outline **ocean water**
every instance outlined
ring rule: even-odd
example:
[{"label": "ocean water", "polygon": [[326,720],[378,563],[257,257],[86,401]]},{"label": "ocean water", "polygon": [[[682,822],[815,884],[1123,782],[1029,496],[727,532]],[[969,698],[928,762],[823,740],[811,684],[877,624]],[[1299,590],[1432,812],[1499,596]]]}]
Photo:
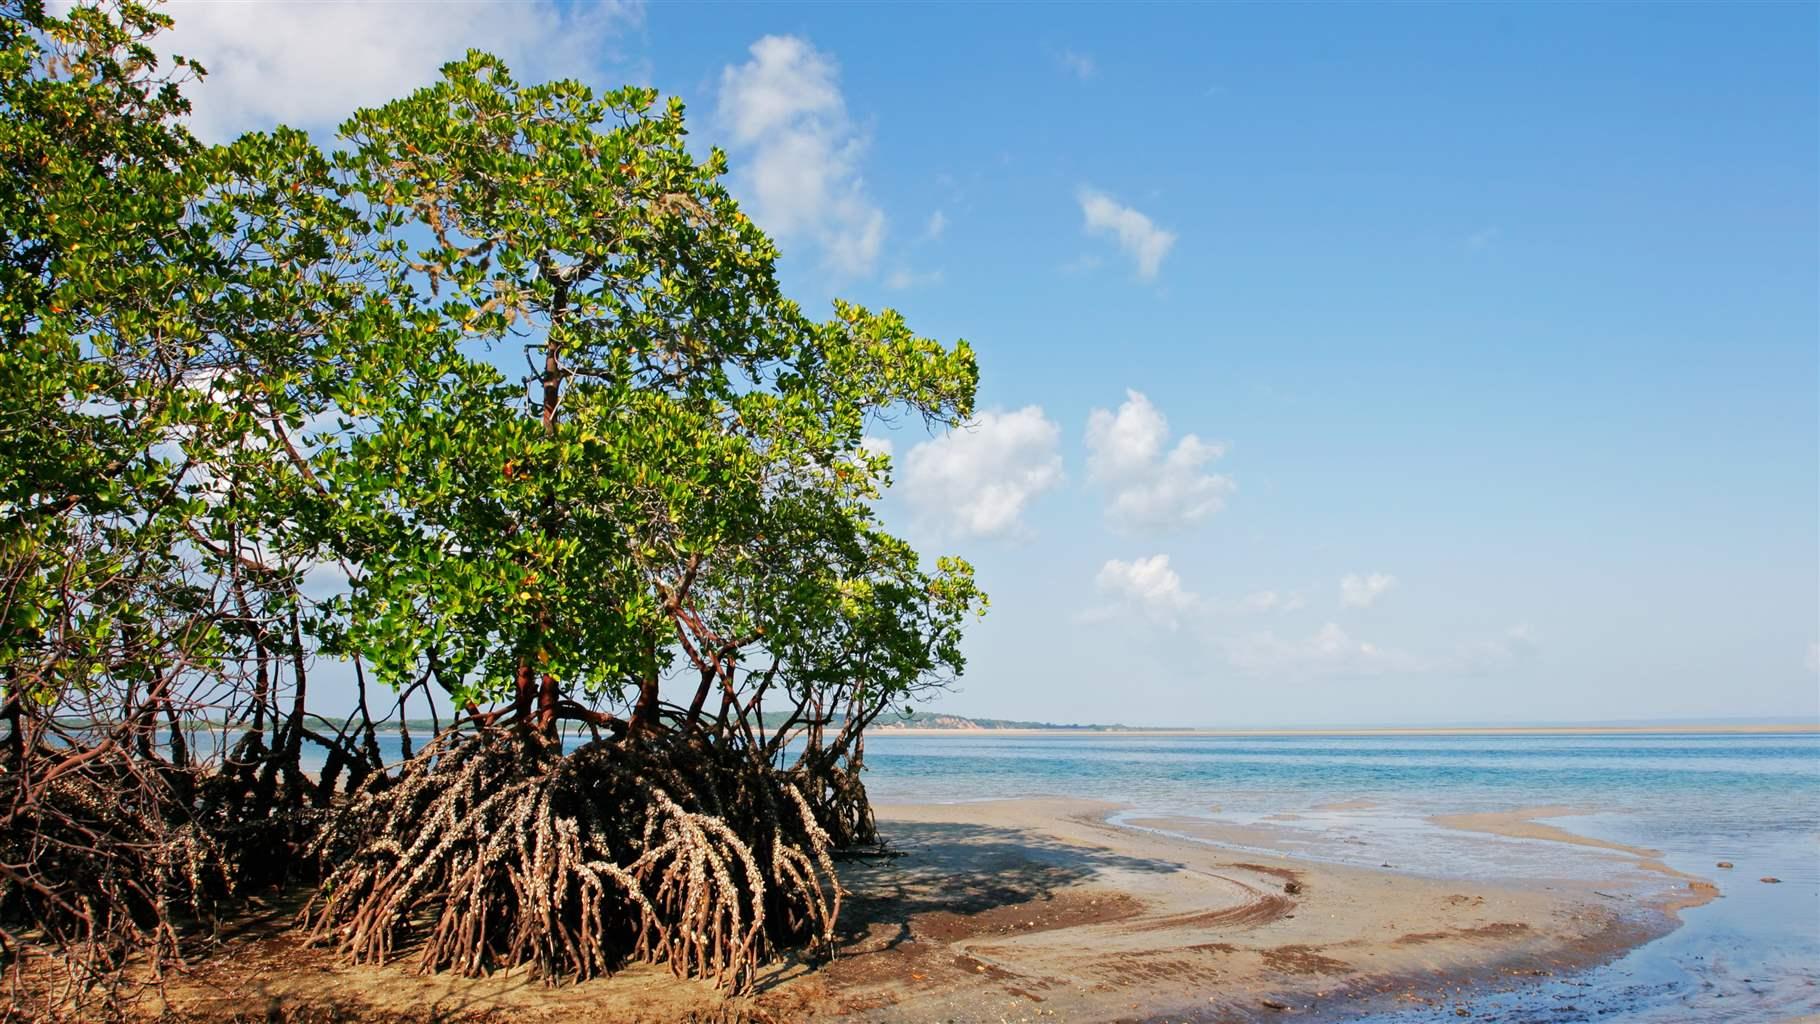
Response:
[{"label": "ocean water", "polygon": [[1128,806],[1112,820],[1129,824],[1165,816],[1203,818],[1270,829],[1278,846],[1307,857],[1446,876],[1542,880],[1634,871],[1635,859],[1609,851],[1445,829],[1426,820],[1436,814],[1557,806],[1581,812],[1543,820],[1588,837],[1661,850],[1668,865],[1718,884],[1722,898],[1682,913],[1682,927],[1601,967],[1504,992],[1483,992],[1465,1003],[1403,1009],[1366,1019],[1378,1024],[1461,1020],[1462,1005],[1474,1019],[1526,1024],[1784,1021],[1820,1012],[1820,735],[1660,734],[1554,736],[1195,737],[1093,734],[908,736],[878,735],[867,739],[868,787],[876,802],[943,802],[1026,796],[1096,797]]}]

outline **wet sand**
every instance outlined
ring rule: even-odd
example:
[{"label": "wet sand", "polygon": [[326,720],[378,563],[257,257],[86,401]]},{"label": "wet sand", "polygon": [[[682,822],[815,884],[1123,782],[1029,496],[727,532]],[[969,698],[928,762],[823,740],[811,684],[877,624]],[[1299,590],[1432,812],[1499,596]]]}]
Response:
[{"label": "wet sand", "polygon": [[1595,809],[1554,806],[1540,806],[1500,812],[1470,813],[1433,816],[1427,820],[1443,827],[1515,838],[1539,840],[1609,850],[1630,855],[1639,869],[1688,882],[1685,894],[1667,900],[1664,908],[1673,911],[1699,905],[1718,895],[1718,888],[1708,881],[1671,867],[1663,861],[1661,851],[1602,840],[1578,834],[1561,827],[1544,823],[1536,819],[1568,817],[1599,812]]},{"label": "wet sand", "polygon": [[[795,958],[769,968],[756,994],[729,1002],[703,984],[674,980],[665,969],[641,966],[589,983],[549,986],[510,973],[479,980],[417,975],[407,960],[380,967],[350,967],[284,933],[251,927],[170,989],[173,1008],[193,1020],[260,1019],[277,1007],[293,1019],[537,1021],[1230,1021],[1339,1018],[1368,1007],[1420,1004],[1467,1008],[1474,994],[1600,963],[1674,926],[1674,908],[1711,897],[1691,889],[1679,898],[1613,901],[1596,880],[1546,886],[1442,880],[1223,848],[1212,843],[1259,840],[1207,820],[1107,824],[1113,805],[1082,801],[1020,800],[881,808],[881,825],[897,855],[848,860],[841,870],[848,896],[836,960],[825,964]],[[1143,830],[1159,823],[1194,839]],[[1520,829],[1523,820],[1467,823]]]}]

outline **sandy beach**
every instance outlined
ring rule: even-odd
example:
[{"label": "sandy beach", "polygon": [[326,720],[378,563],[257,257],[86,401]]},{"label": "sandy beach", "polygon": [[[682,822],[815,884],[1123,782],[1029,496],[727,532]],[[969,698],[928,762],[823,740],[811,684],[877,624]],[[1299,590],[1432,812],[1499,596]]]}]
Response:
[{"label": "sandy beach", "polygon": [[[1255,851],[1270,840],[1266,829],[1239,829],[1200,820],[1106,821],[1115,805],[1085,801],[1017,800],[881,808],[880,818],[894,855],[849,860],[841,872],[848,896],[836,958],[828,964],[795,957],[773,966],[754,995],[729,1002],[703,984],[675,980],[662,968],[639,966],[586,984],[549,986],[510,974],[475,980],[415,973],[410,962],[354,968],[277,930],[282,911],[226,940],[222,951],[170,987],[171,1008],[182,1019],[223,1022],[283,1009],[291,1020],[649,1021],[1233,1021],[1335,1017],[1370,1006],[1417,1003],[1468,1010],[1475,995],[1594,965],[1673,927],[1675,910],[1711,898],[1714,890],[1699,879],[1653,889],[1650,898],[1614,899],[1610,878],[1495,885],[1333,865]],[[1535,809],[1457,827],[1521,829]],[[1648,875],[1651,851],[1615,850]]]}]

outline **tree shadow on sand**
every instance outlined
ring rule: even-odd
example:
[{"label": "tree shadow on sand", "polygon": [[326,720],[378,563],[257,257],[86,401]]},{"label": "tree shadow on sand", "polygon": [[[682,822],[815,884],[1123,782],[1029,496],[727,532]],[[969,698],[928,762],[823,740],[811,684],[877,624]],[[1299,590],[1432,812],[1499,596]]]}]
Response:
[{"label": "tree shadow on sand", "polygon": [[[1105,871],[1172,873],[1184,866],[1168,859],[1133,857],[1096,847],[1076,845],[1029,830],[958,823],[890,822],[884,830],[893,855],[848,862],[840,870],[841,883],[849,893],[840,916],[836,947],[838,956],[856,955],[861,944],[871,953],[895,948],[912,936],[912,920],[921,915],[940,913],[969,917],[1002,908],[1046,900]],[[883,928],[895,933],[879,947],[878,940]]]}]

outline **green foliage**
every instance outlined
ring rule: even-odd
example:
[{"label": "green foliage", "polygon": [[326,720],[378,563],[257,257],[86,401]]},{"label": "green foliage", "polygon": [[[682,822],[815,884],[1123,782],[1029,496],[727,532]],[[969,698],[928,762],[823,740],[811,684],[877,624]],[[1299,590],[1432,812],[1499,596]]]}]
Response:
[{"label": "green foliage", "polygon": [[[521,86],[496,58],[472,52],[427,89],[349,118],[333,153],[284,127],[204,148],[183,129],[181,83],[202,70],[182,60],[162,69],[147,42],[169,19],[131,1],[50,9],[38,0],[0,0],[0,724],[0,960],[26,932],[93,954],[84,983],[134,950],[175,953],[174,907],[200,912],[298,851],[325,818],[306,805],[339,806],[331,878],[391,879],[395,859],[429,841],[409,808],[376,794],[441,793],[460,814],[416,872],[409,906],[349,888],[317,924],[368,936],[377,951],[439,901],[446,925],[433,966],[533,962],[548,972],[603,970],[630,954],[744,985],[770,942],[831,933],[828,846],[873,838],[858,771],[865,725],[962,670],[961,630],[987,603],[965,561],[922,558],[874,517],[890,460],[861,444],[868,423],[901,414],[948,426],[971,415],[978,373],[971,349],[918,337],[898,314],[841,303],[817,321],[780,293],[775,248],[726,192],[724,154],[689,152],[681,105],[640,87],[598,93],[574,81]],[[316,651],[353,658],[400,692],[439,684],[467,716],[386,787],[362,787],[382,766],[361,676],[358,714],[338,727],[310,713],[305,676]],[[519,906],[496,881],[525,870],[549,881],[550,906]],[[346,592],[319,604],[303,593],[307,570],[345,570]],[[553,831],[568,840],[521,864],[500,838]],[[581,721],[599,740],[570,755],[552,739],[563,721]],[[304,739],[329,750],[318,779],[300,771]],[[224,738],[200,761],[185,737],[202,726]],[[805,733],[796,764],[782,769],[787,738]],[[625,906],[597,899],[610,882]]]},{"label": "green foliage", "polygon": [[[870,508],[885,461],[859,447],[867,417],[903,409],[944,424],[969,415],[977,373],[970,349],[917,338],[898,315],[838,303],[832,320],[816,323],[779,293],[773,245],[739,210],[722,185],[723,154],[697,161],[686,148],[681,104],[636,87],[600,94],[572,81],[521,87],[495,58],[474,54],[446,68],[442,82],[381,108],[359,112],[341,129],[349,147],[334,158],[343,203],[360,210],[359,227],[333,239],[338,259],[370,261],[372,323],[336,338],[329,359],[348,369],[330,393],[346,424],[315,457],[327,499],[306,520],[317,543],[360,570],[330,638],[339,650],[366,654],[382,677],[400,686],[429,671],[465,703],[522,697],[526,675],[551,676],[564,696],[611,699],[681,662],[731,687],[740,653],[753,650],[786,663],[785,681],[802,688],[862,677],[881,694],[960,667],[956,624],[981,603],[965,563],[945,562],[925,576],[913,551],[878,531]],[[532,371],[512,381],[491,362],[524,352]]]},{"label": "green foliage", "polygon": [[186,361],[182,346],[160,337],[162,299],[181,290],[192,252],[179,222],[193,180],[186,163],[197,146],[173,120],[187,108],[169,78],[161,78],[144,40],[166,20],[130,3],[111,11],[80,7],[59,18],[31,0],[0,4],[0,553],[0,661],[6,665],[9,697],[22,692],[34,703],[50,702],[63,684],[84,683],[123,647],[162,646],[167,611],[183,615],[200,597],[170,579],[172,511],[181,516],[167,463],[152,451],[183,410],[171,383]]}]

